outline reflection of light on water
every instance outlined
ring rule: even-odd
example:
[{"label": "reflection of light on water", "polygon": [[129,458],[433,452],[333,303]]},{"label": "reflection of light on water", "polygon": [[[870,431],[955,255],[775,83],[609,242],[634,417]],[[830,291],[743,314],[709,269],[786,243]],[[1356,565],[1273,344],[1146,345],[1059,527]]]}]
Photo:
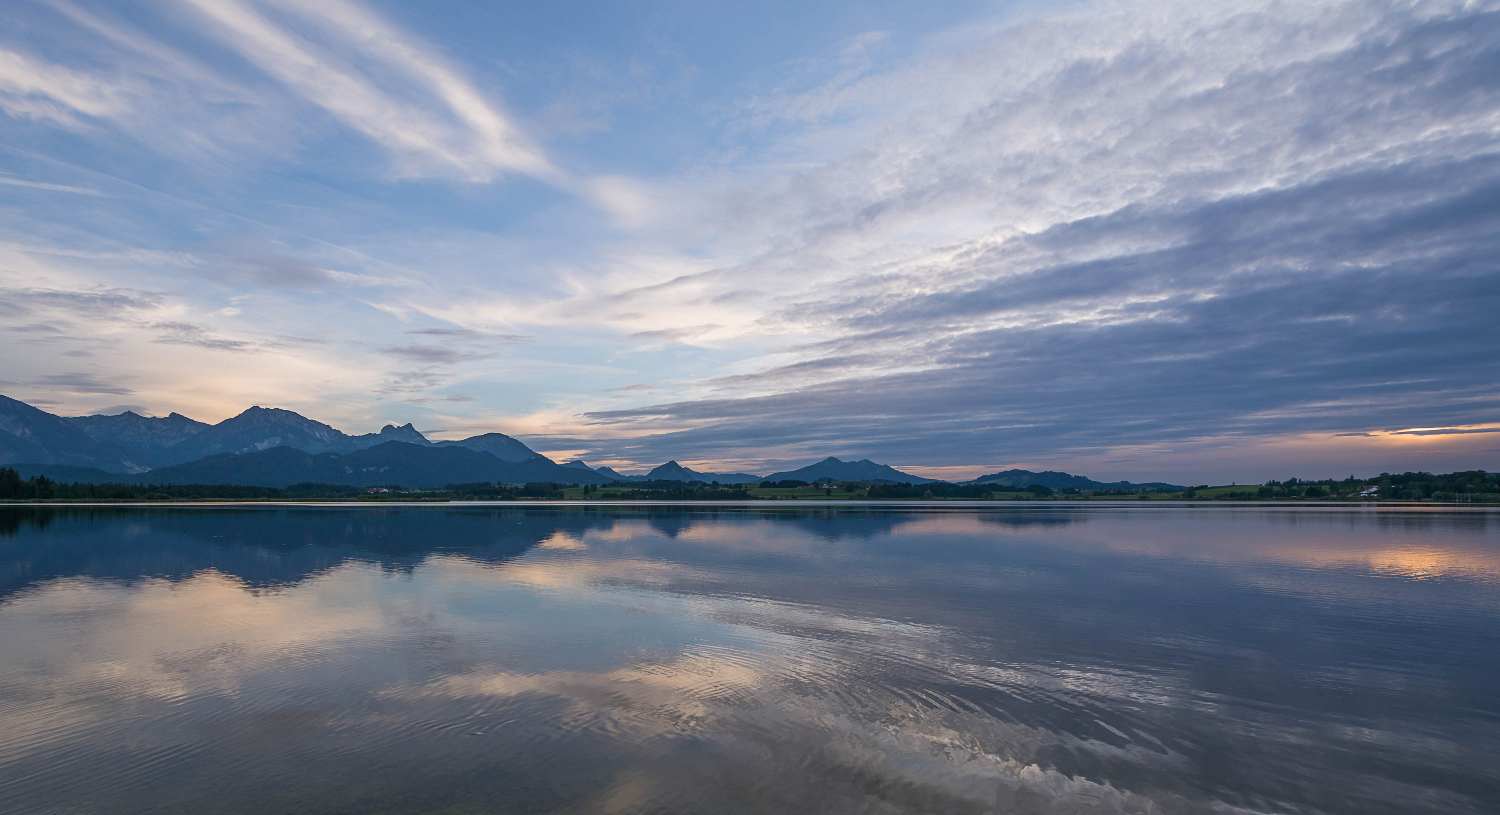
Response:
[{"label": "reflection of light on water", "polygon": [[1373,552],[1369,558],[1369,567],[1377,573],[1413,579],[1427,579],[1460,577],[1490,581],[1500,578],[1500,558],[1426,547],[1404,547]]},{"label": "reflection of light on water", "polygon": [[[1488,783],[1497,778],[1484,762],[1500,732],[1461,711],[1462,728],[1422,717],[1407,700],[1476,686],[1476,643],[1495,629],[1495,591],[1456,581],[1495,583],[1500,573],[1495,527],[1334,513],[1061,511],[913,513],[904,509],[721,519],[683,512],[605,524],[528,525],[526,551],[447,548],[403,558],[399,570],[367,558],[340,560],[267,591],[210,568],[176,581],[58,579],[0,602],[0,779],[30,770],[26,802],[87,794],[115,803],[146,799],[173,784],[171,754],[226,769],[193,798],[258,789],[274,771],[278,788],[312,790],[350,812],[372,784],[404,794],[471,783],[475,803],[515,793],[515,776],[567,790],[568,807],[520,806],[530,811],[1180,813],[1294,811],[1244,800],[1264,789],[1291,790],[1302,812],[1479,811],[1424,806],[1448,788],[1417,785],[1372,793],[1324,755]],[[1361,699],[1358,710],[1326,715],[1329,696],[1300,692],[1314,685]],[[140,787],[137,800],[110,778],[80,777],[79,766],[113,767]],[[1448,640],[1431,637],[1430,619],[1474,625]],[[395,796],[390,812],[457,810]],[[0,788],[0,811],[38,811],[20,800]],[[1390,806],[1314,807],[1318,798]],[[1473,710],[1498,710],[1480,684]],[[1246,756],[1223,769],[1216,756]]]},{"label": "reflection of light on water", "polygon": [[542,549],[573,551],[586,550],[588,546],[584,542],[562,530],[558,530],[537,546]]}]

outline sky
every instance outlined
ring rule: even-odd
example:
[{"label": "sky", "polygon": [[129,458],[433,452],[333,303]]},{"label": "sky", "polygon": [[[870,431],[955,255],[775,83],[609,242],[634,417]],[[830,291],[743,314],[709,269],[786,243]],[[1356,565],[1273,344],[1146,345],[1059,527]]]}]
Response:
[{"label": "sky", "polygon": [[503,431],[554,457],[631,470],[671,460],[714,471],[773,471],[830,455],[878,460],[925,476],[959,478],[1015,467],[1187,484],[1500,466],[1500,2],[1335,0],[1186,2],[558,2],[539,4],[258,0],[10,1],[0,15],[0,393],[65,416],[131,410],[217,422],[252,405],[288,408],[355,434],[409,421],[435,439]]}]

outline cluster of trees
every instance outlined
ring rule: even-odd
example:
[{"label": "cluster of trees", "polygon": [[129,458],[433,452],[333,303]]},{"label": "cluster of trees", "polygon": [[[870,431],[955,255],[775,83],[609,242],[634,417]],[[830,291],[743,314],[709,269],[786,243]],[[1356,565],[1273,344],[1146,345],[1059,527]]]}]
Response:
[{"label": "cluster of trees", "polygon": [[522,498],[561,498],[566,485],[552,482],[531,482],[520,486],[483,482],[466,483],[445,485],[441,490],[425,491],[423,496],[452,500],[512,500]]},{"label": "cluster of trees", "polygon": [[1442,502],[1500,502],[1500,475],[1474,470],[1439,475],[1423,472],[1408,472],[1400,474],[1383,473],[1373,478],[1362,479],[1356,478],[1312,480],[1291,478],[1284,481],[1272,480],[1258,486],[1249,486],[1236,490],[1215,489],[1209,496],[1200,496],[1198,492],[1209,488],[1202,486],[1185,489],[1180,495],[1185,498],[1211,497],[1218,500],[1319,499],[1377,498],[1383,500],[1430,500]]},{"label": "cluster of trees", "polygon": [[984,484],[961,485],[942,482],[935,482],[924,484],[873,484],[868,487],[867,497],[871,499],[956,498],[978,500],[992,499],[996,494],[1028,492],[1040,496],[1051,495],[1053,490],[1041,485],[1032,485],[1024,489],[1006,485]]},{"label": "cluster of trees", "polygon": [[1453,501],[1500,501],[1500,474],[1493,474],[1482,471],[1462,471],[1448,474],[1438,475],[1422,472],[1408,472],[1400,474],[1383,473],[1372,479],[1365,479],[1364,487],[1376,487],[1378,496],[1383,499]]},{"label": "cluster of trees", "polygon": [[706,485],[701,482],[671,482],[678,486],[660,488],[640,489],[638,484],[631,484],[635,488],[611,492],[611,497],[630,500],[641,499],[672,500],[744,500],[753,498],[747,488],[740,485]]},{"label": "cluster of trees", "polygon": [[[483,500],[560,499],[565,497],[564,489],[578,485],[549,482],[530,483],[519,485],[479,482],[449,484],[440,489],[406,490],[396,484],[378,488],[312,483],[302,483],[283,488],[231,485],[163,485],[63,483],[39,475],[23,480],[15,469],[0,468],[0,500],[152,501],[151,500],[377,500],[385,498],[404,500]],[[611,493],[627,499],[747,499],[751,497],[745,486],[701,482],[658,481],[654,482],[616,482]],[[598,494],[601,488],[597,485],[583,485],[585,496]]]},{"label": "cluster of trees", "polygon": [[149,485],[106,483],[99,484],[58,482],[39,475],[23,480],[13,468],[0,468],[0,500],[190,500],[194,499],[227,500],[283,499],[298,500],[341,499],[360,497],[364,491],[361,487],[311,483],[301,483],[282,489],[266,487],[231,485]]},{"label": "cluster of trees", "polygon": [[620,489],[643,490],[705,489],[728,490],[744,490],[747,485],[735,484],[722,484],[718,481],[706,482],[698,480],[689,481],[671,480],[657,480],[653,481],[615,481],[605,487],[612,490]]},{"label": "cluster of trees", "polygon": [[[609,498],[686,500],[747,499],[752,497],[744,486],[699,482],[674,481],[616,482],[606,486],[587,484],[581,487],[584,497],[594,496],[607,489]],[[482,482],[447,484],[440,490],[428,490],[420,493],[422,497],[452,500],[480,500],[561,499],[566,497],[565,490],[580,485],[549,482],[528,483],[521,486]]]}]

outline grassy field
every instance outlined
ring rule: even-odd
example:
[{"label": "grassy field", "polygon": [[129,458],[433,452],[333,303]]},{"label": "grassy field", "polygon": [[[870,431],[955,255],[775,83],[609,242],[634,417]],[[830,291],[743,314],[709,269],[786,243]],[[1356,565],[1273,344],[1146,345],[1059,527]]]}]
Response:
[{"label": "grassy field", "polygon": [[1196,490],[1196,495],[1201,498],[1214,498],[1230,493],[1250,493],[1253,497],[1259,488],[1259,485],[1232,485],[1222,486],[1213,486]]}]

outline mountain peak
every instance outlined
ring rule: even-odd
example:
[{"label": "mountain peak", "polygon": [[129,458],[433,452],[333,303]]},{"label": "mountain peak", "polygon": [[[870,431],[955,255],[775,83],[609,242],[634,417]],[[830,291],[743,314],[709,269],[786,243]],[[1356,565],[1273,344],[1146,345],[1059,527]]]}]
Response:
[{"label": "mountain peak", "polygon": [[0,464],[22,463],[59,464],[95,467],[118,473],[138,471],[139,466],[126,459],[127,452],[93,437],[72,420],[59,417],[23,402],[0,395]]},{"label": "mountain peak", "polygon": [[831,456],[821,461],[792,471],[771,474],[766,478],[773,481],[786,480],[816,481],[823,479],[831,479],[837,481],[849,481],[920,484],[929,482],[933,480],[903,472],[867,459],[846,462]]},{"label": "mountain peak", "polygon": [[449,441],[437,442],[438,446],[456,446],[491,454],[503,460],[513,462],[527,461],[540,455],[519,441],[502,433],[487,433],[457,441]]}]

